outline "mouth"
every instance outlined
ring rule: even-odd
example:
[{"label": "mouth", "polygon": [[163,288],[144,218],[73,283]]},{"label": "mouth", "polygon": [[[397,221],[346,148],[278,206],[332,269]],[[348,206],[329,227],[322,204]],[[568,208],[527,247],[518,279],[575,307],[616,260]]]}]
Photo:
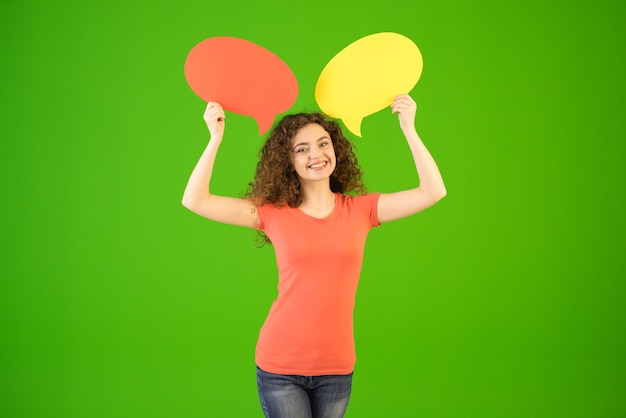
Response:
[{"label": "mouth", "polygon": [[322,162],[317,162],[308,166],[308,168],[316,170],[325,168],[328,164],[328,162],[326,161],[320,161]]}]

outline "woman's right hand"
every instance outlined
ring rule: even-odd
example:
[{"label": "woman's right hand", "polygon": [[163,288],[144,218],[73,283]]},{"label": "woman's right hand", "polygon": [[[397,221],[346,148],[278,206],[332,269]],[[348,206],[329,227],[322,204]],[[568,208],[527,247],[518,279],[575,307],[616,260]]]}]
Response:
[{"label": "woman's right hand", "polygon": [[225,114],[223,109],[219,103],[215,102],[208,102],[203,117],[206,123],[212,138],[222,137],[224,132],[225,124]]}]

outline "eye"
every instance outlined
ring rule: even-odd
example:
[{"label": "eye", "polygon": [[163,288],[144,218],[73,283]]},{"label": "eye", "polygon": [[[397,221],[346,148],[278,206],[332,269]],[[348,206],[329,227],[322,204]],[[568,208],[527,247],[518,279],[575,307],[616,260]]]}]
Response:
[{"label": "eye", "polygon": [[297,153],[303,153],[307,151],[307,148],[303,147],[299,148],[298,148],[294,151]]},{"label": "eye", "polygon": [[329,143],[328,141],[322,141],[324,142],[320,143],[320,147],[324,147],[330,144]]}]

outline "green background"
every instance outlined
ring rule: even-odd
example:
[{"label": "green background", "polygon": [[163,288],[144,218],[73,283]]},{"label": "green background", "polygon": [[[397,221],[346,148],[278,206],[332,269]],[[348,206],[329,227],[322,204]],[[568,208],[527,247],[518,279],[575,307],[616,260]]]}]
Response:
[{"label": "green background", "polygon": [[[418,103],[417,128],[444,173],[449,195],[437,205],[413,217],[384,225],[370,233],[355,314],[358,362],[348,417],[626,417],[626,294],[624,260],[624,183],[626,7],[621,1],[397,1],[235,2],[187,1],[25,2],[6,0],[0,5],[1,65],[2,275],[0,291],[0,416],[10,418],[83,417],[261,417],[254,376],[254,347],[259,328],[275,295],[276,279],[272,247],[254,248],[255,231],[212,223],[184,209],[180,202],[186,180],[209,138],[202,117],[204,103],[188,88],[182,71],[185,58],[192,46],[209,37],[227,35],[247,39],[273,51],[290,66],[301,83],[295,110],[315,110],[314,86],[321,69],[339,50],[361,37],[386,30],[410,37],[424,54],[424,72],[412,95]],[[370,191],[394,191],[416,185],[416,175],[395,116],[383,110],[363,120],[363,138],[355,140]],[[253,118],[229,113],[227,131],[215,171],[214,192],[236,196],[247,188],[262,141]]]}]

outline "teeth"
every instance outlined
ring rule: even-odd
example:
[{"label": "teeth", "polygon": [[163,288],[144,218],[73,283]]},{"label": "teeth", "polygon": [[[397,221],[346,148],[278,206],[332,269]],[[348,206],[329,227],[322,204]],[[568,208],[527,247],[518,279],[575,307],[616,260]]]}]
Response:
[{"label": "teeth", "polygon": [[311,168],[318,168],[322,167],[326,165],[326,162],[319,162],[321,163],[317,163],[309,166]]}]

